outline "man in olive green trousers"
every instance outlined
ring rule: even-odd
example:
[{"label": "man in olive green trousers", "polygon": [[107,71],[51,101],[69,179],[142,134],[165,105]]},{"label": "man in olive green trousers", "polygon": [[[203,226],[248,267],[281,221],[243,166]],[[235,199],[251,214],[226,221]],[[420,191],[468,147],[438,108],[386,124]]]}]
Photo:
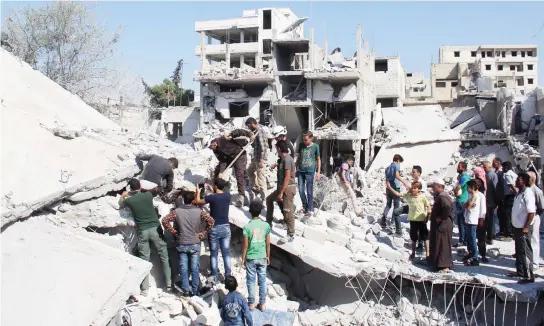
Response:
[{"label": "man in olive green trousers", "polygon": [[[150,244],[156,249],[160,258],[166,285],[166,291],[172,292],[172,282],[167,245],[162,236],[162,230],[157,213],[153,204],[153,195],[149,192],[140,192],[141,186],[139,180],[132,178],[129,182],[130,193],[126,191],[123,193],[119,201],[120,208],[128,207],[131,211],[136,224],[138,237],[138,256],[146,261],[150,261]],[[149,274],[143,281],[141,285],[141,294],[146,296],[149,288]]]}]

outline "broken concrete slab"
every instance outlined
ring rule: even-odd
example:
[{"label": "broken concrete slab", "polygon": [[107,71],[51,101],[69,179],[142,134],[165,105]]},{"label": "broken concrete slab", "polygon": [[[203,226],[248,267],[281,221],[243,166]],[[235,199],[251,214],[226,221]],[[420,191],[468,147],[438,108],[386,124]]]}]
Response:
[{"label": "broken concrete slab", "polygon": [[[128,297],[139,292],[139,285],[151,268],[151,264],[131,255],[52,224],[46,217],[35,217],[26,221],[15,223],[2,232],[2,296],[11,299],[2,301],[2,324],[8,326],[21,324],[21,318],[25,318],[25,324],[44,325],[94,325],[99,326],[106,325],[124,305]],[[28,313],[27,307],[32,307],[32,313]]]},{"label": "broken concrete slab", "polygon": [[475,132],[485,132],[487,128],[478,111],[475,107],[446,107],[443,111],[445,115],[451,129],[457,130],[461,132],[466,132],[470,131]]}]

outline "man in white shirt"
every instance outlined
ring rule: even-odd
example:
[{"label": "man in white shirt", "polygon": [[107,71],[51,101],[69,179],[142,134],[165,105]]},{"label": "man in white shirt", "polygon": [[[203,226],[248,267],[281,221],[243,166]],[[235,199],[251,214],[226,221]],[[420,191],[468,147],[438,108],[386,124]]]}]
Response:
[{"label": "man in white shirt", "polygon": [[485,197],[482,192],[479,191],[478,183],[474,180],[467,181],[467,188],[469,195],[468,201],[464,204],[465,208],[464,216],[467,233],[467,247],[469,254],[464,257],[465,265],[468,266],[479,266],[477,239],[476,234],[478,225],[483,225],[483,221],[485,220],[486,210],[486,206]]},{"label": "man in white shirt", "polygon": [[530,189],[534,192],[535,198],[536,212],[533,221],[533,233],[531,239],[531,243],[533,251],[533,259],[534,267],[538,267],[542,262],[542,260],[540,257],[540,240],[539,231],[542,220],[541,216],[544,211],[544,194],[542,190],[536,185],[536,179],[537,177],[535,172],[530,171],[528,173],[530,177]]},{"label": "man in white shirt", "polygon": [[534,282],[533,265],[533,252],[531,244],[531,239],[533,231],[533,220],[536,210],[535,197],[533,191],[529,188],[530,182],[530,177],[527,173],[523,172],[517,176],[516,183],[517,193],[514,199],[514,204],[512,210],[512,225],[514,229],[514,236],[516,252],[516,272],[507,274],[510,277],[520,277],[518,283],[522,284]]}]

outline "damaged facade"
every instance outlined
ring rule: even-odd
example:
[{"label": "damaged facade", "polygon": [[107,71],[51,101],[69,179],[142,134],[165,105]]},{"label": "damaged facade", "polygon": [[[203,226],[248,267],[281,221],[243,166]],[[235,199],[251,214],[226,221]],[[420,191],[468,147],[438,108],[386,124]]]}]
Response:
[{"label": "damaged facade", "polygon": [[353,57],[346,58],[338,47],[328,55],[328,44],[322,49],[315,43],[311,29],[309,39],[304,32],[304,21],[308,18],[299,18],[288,8],[265,8],[252,11],[244,11],[243,17],[221,20],[195,22],[195,30],[201,34],[201,42],[195,53],[201,57],[201,66],[194,79],[201,82],[201,128],[194,136],[199,139],[210,130],[215,130],[217,125],[241,127],[247,117],[255,117],[265,126],[281,125],[287,127],[289,140],[297,146],[301,132],[307,130],[313,131],[321,146],[332,150],[323,152],[323,162],[329,162],[331,157],[349,153],[354,154],[359,165],[364,166],[370,156],[364,154],[371,137],[371,113],[375,106],[374,73],[374,56],[363,42],[361,28],[357,28],[357,50]]}]

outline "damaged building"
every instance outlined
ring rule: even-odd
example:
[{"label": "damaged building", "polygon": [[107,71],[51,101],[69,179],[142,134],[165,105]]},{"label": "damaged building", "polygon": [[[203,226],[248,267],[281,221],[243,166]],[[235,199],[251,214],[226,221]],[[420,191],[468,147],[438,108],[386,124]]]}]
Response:
[{"label": "damaged building", "polygon": [[287,129],[289,138],[296,145],[303,130],[313,131],[320,145],[331,150],[323,153],[323,162],[329,162],[332,157],[348,153],[354,154],[359,165],[363,167],[370,157],[364,154],[371,137],[371,113],[375,106],[374,73],[374,56],[363,43],[361,28],[357,29],[357,50],[353,57],[345,58],[339,48],[334,49],[329,56],[327,43],[323,50],[315,43],[312,29],[308,38],[304,30],[304,22],[307,18],[299,18],[288,8],[263,8],[263,9],[244,11],[242,17],[230,19],[195,22],[195,30],[201,34],[201,42],[195,53],[200,56],[200,70],[195,73],[195,79],[201,83],[201,129],[194,136],[202,138],[211,125],[228,125],[241,128],[247,116],[256,118],[265,126],[284,125]]}]

